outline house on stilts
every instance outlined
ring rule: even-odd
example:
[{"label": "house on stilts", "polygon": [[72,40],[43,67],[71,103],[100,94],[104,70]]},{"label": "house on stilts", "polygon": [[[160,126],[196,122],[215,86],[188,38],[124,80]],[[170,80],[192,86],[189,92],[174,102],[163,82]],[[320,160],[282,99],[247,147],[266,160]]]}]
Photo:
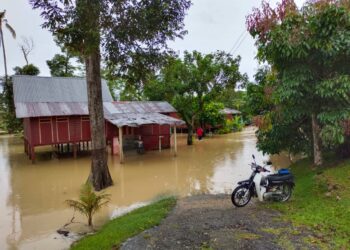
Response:
[{"label": "house on stilts", "polygon": [[[30,159],[35,162],[35,147],[51,145],[58,150],[64,147],[71,149],[75,158],[79,149],[88,147],[91,140],[89,111],[88,111],[86,79],[75,77],[49,77],[27,76],[12,76],[16,117],[23,119],[24,133],[24,150]],[[172,131],[174,131],[174,152],[177,153],[176,138],[176,127],[185,124],[182,120],[176,118],[176,111],[168,102],[114,102],[106,83],[102,80],[102,92],[105,122],[105,138],[112,154],[119,154],[121,163],[124,159],[123,149],[137,140],[142,140],[145,150],[153,150],[165,148],[169,148],[171,144]]]}]

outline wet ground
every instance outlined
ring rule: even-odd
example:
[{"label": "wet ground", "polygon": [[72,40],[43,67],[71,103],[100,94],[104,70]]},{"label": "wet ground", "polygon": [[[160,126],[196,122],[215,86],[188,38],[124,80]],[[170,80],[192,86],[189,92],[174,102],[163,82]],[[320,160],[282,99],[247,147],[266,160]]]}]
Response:
[{"label": "wet ground", "polygon": [[283,221],[283,217],[277,212],[273,210],[264,208],[252,202],[243,208],[234,208],[231,203],[229,195],[201,195],[184,198],[179,200],[173,212],[157,227],[145,231],[139,235],[126,241],[121,247],[122,250],[145,249],[231,249],[252,249],[267,250],[290,249],[317,249],[306,241],[307,237],[310,233],[303,229],[293,227],[290,223]]},{"label": "wet ground", "polygon": [[[199,194],[230,194],[236,182],[249,176],[251,171],[248,165],[251,161],[251,155],[255,154],[258,162],[268,158],[257,151],[256,146],[256,140],[253,128],[248,128],[242,132],[227,135],[208,137],[202,141],[196,141],[194,146],[186,146],[186,135],[179,136],[178,157],[173,157],[173,151],[168,150],[148,152],[144,155],[138,155],[134,152],[126,152],[125,164],[119,165],[119,156],[109,156],[108,162],[111,174],[115,184],[105,191],[112,195],[110,204],[96,215],[93,223],[98,227],[111,218],[151,200],[162,194],[173,194],[183,197]],[[3,136],[0,139],[0,249],[67,249],[74,238],[66,238],[57,234],[56,230],[69,221],[74,213],[63,203],[67,199],[77,198],[80,186],[86,181],[90,168],[90,156],[81,154],[75,161],[72,157],[57,158],[52,156],[50,147],[39,149],[36,164],[32,165],[23,152],[22,138]],[[286,157],[273,157],[274,163],[278,166],[286,166],[290,164]],[[76,220],[85,222],[85,218],[75,214]]]}]

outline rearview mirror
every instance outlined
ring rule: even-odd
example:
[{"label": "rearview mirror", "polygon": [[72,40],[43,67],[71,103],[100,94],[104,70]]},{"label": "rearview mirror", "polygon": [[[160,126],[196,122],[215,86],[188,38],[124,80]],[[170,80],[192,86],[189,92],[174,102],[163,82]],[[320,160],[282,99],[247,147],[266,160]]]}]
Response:
[{"label": "rearview mirror", "polygon": [[252,157],[255,161],[255,156],[256,155],[252,154]]}]

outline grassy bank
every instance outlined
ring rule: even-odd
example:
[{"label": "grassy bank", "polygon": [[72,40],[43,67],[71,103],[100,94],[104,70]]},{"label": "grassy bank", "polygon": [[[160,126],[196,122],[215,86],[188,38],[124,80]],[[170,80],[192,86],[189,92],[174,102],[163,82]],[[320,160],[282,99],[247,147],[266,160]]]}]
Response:
[{"label": "grassy bank", "polygon": [[176,199],[172,197],[170,198],[166,198],[144,207],[135,210],[125,215],[112,220],[103,226],[96,234],[84,237],[70,248],[74,250],[82,249],[86,250],[91,249],[100,249],[98,250],[106,249],[110,250],[113,246],[117,248],[122,242],[131,237],[138,234],[143,231],[159,224],[162,219],[172,210],[176,203]]},{"label": "grassy bank", "polygon": [[302,160],[292,166],[292,170],[296,178],[296,185],[293,197],[291,201],[283,204],[275,203],[268,205],[285,213],[285,218],[291,220],[296,226],[306,226],[312,230],[315,234],[304,237],[306,240],[328,249],[341,248],[348,249],[350,245],[350,161],[346,161],[341,163],[330,163],[325,167],[317,169],[312,169],[312,163],[307,160]]}]

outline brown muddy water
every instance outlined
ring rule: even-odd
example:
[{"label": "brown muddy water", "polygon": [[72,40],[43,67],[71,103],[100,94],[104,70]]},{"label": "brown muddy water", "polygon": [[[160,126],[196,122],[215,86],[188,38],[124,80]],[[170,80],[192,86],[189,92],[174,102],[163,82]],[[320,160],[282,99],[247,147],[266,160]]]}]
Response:
[{"label": "brown muddy water", "polygon": [[[174,194],[181,197],[203,193],[215,194],[231,192],[236,182],[249,176],[251,171],[248,165],[251,161],[251,155],[255,154],[258,163],[268,158],[256,150],[256,140],[253,128],[248,128],[242,132],[219,136],[208,137],[201,141],[196,140],[194,146],[186,146],[186,135],[180,135],[178,141],[178,157],[173,157],[173,151],[168,150],[148,152],[144,155],[138,155],[133,152],[126,152],[126,162],[120,166],[118,156],[109,156],[109,168],[115,184],[105,191],[112,195],[110,204],[98,213],[93,221],[97,228],[111,218],[137,207],[165,194]],[[64,204],[65,199],[77,198],[80,186],[85,182],[89,173],[90,161],[89,156],[80,156],[75,160],[71,158],[55,159],[51,158],[50,148],[44,148],[37,155],[37,161],[34,165],[28,160],[23,152],[23,144],[21,139],[17,137],[1,136],[0,141],[0,249],[67,249],[74,238],[66,238],[56,233],[57,229],[61,227],[72,219],[73,211]],[[275,166],[284,167],[291,164],[286,156],[271,157]],[[75,221],[86,222],[85,218],[75,214]]]}]

